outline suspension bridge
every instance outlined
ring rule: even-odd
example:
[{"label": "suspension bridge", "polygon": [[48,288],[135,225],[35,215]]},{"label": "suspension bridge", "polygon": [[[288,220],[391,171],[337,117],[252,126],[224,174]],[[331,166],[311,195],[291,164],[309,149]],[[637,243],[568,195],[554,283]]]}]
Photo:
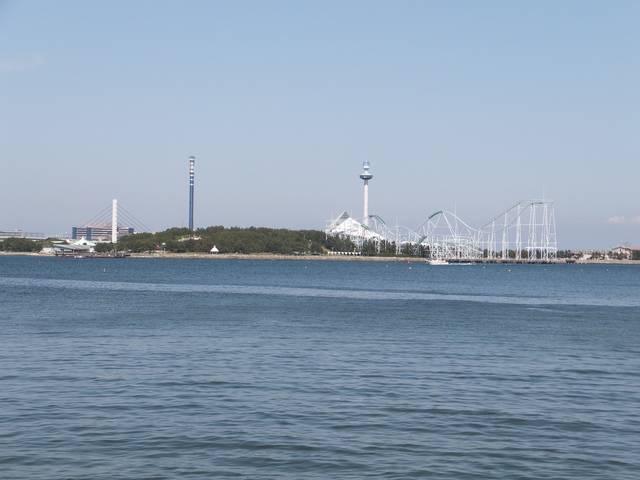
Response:
[{"label": "suspension bridge", "polygon": [[111,205],[107,206],[103,210],[81,226],[72,228],[72,238],[77,239],[83,237],[88,240],[109,241],[116,243],[119,236],[130,234],[150,231],[150,229],[143,224],[114,199]]}]

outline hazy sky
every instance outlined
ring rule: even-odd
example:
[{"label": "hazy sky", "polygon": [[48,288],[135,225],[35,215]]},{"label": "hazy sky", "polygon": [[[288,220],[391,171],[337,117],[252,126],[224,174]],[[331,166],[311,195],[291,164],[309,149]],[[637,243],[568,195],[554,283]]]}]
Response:
[{"label": "hazy sky", "polygon": [[362,217],[362,161],[371,161],[370,210],[390,223],[418,227],[434,210],[453,210],[470,226],[481,226],[524,198],[554,199],[559,248],[609,248],[622,241],[640,245],[640,11],[639,1],[298,1],[0,1],[0,230],[13,229],[54,234],[82,225],[118,199],[119,204],[154,231],[188,224],[188,156],[196,156],[195,227],[216,225],[324,229],[326,221],[345,210]]}]

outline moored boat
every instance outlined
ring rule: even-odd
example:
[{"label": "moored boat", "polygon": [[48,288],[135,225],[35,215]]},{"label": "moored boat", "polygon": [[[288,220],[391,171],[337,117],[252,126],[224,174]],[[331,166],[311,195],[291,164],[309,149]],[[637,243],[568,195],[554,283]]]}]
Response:
[{"label": "moored boat", "polygon": [[430,260],[426,260],[429,265],[447,265],[450,263],[445,260],[441,259],[432,259]]}]

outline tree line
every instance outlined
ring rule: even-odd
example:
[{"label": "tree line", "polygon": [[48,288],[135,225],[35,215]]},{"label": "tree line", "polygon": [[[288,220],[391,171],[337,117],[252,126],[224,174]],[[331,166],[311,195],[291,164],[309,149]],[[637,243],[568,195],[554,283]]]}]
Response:
[{"label": "tree line", "polygon": [[254,227],[245,228],[235,227],[213,226],[192,231],[187,228],[171,228],[162,232],[133,234],[120,237],[117,244],[107,243],[98,243],[95,250],[99,252],[126,251],[137,253],[160,251],[175,253],[209,253],[214,246],[222,253],[234,253],[247,254],[266,253],[292,255],[297,254],[324,254],[330,251],[353,251],[357,248],[350,240],[337,237],[327,237],[324,232],[317,230],[295,230]]},{"label": "tree line", "polygon": [[[94,250],[98,252],[127,251],[137,253],[160,251],[175,253],[209,253],[215,244],[220,253],[238,253],[245,254],[268,253],[289,255],[300,254],[325,254],[329,252],[352,252],[359,251],[362,255],[375,256],[411,256],[430,257],[429,246],[421,246],[417,249],[412,245],[403,245],[398,254],[395,242],[365,242],[360,249],[350,240],[327,235],[320,230],[294,230],[257,227],[242,228],[236,227],[213,226],[192,231],[187,228],[171,228],[162,232],[133,234],[120,237],[117,244],[107,243],[98,243]],[[51,238],[35,240],[18,237],[0,239],[0,251],[11,252],[37,253],[56,240]],[[608,257],[622,259],[624,255],[604,251],[592,253],[591,258],[595,259]],[[558,250],[557,259],[573,258],[577,255],[570,250]],[[631,260],[640,260],[640,251],[632,251]],[[515,258],[516,252],[509,249],[507,258]],[[522,257],[527,258],[527,252],[522,250]],[[483,256],[488,257],[488,251],[484,250]]]},{"label": "tree line", "polygon": [[51,243],[51,239],[43,240],[37,240],[37,241],[30,239],[18,237],[12,237],[0,240],[0,251],[11,252],[15,252],[36,253],[41,251],[45,243]]}]

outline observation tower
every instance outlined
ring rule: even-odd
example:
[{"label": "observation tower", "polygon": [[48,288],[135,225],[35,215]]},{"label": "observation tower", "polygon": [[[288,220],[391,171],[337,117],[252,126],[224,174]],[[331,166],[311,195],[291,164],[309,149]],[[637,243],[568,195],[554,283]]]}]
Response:
[{"label": "observation tower", "polygon": [[368,205],[368,181],[374,177],[369,173],[370,164],[367,160],[363,164],[363,172],[360,177],[364,182],[364,215],[363,224],[368,227],[369,222]]},{"label": "observation tower", "polygon": [[190,163],[189,176],[189,230],[193,231],[193,214],[194,192],[194,171],[195,157],[190,155],[189,159]]}]

